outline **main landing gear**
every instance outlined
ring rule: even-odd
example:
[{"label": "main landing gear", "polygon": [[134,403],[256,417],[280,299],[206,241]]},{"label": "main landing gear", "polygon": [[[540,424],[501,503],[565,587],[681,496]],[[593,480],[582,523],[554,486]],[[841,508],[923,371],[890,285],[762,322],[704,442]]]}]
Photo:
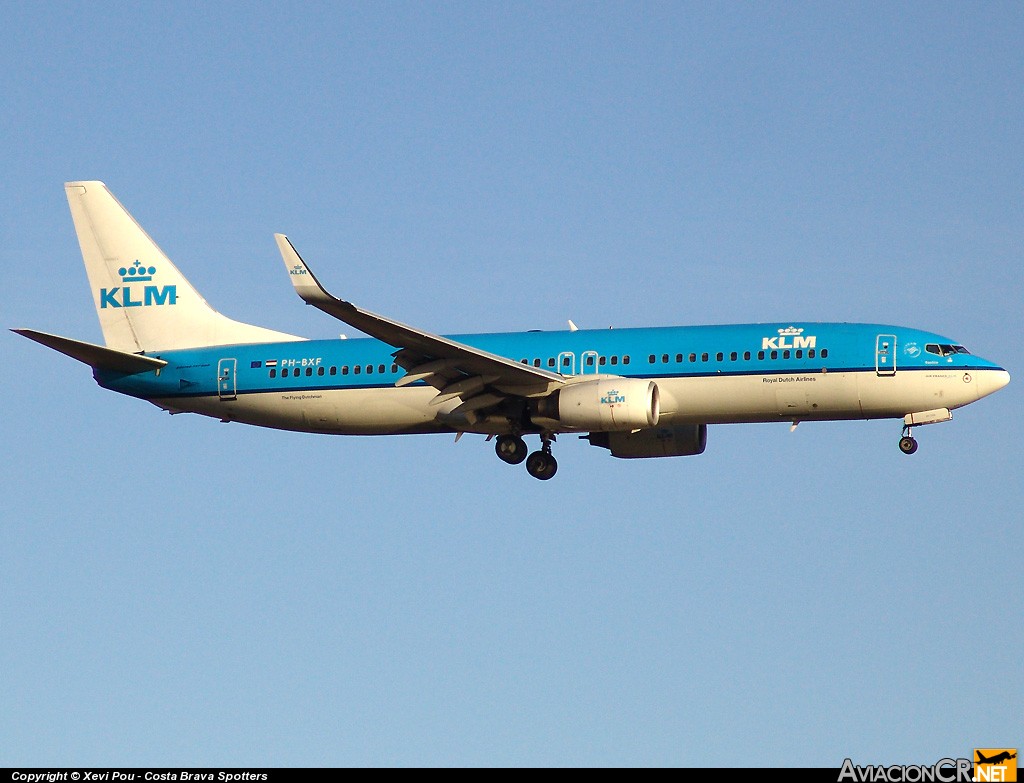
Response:
[{"label": "main landing gear", "polygon": [[497,456],[508,464],[521,464],[525,459],[527,472],[536,479],[547,480],[553,477],[557,470],[557,462],[551,452],[551,443],[554,436],[544,433],[542,437],[542,449],[527,456],[528,448],[524,440],[518,435],[503,435],[498,437],[495,448]]},{"label": "main landing gear", "polygon": [[521,463],[527,458],[528,448],[524,440],[519,435],[502,435],[497,438],[495,449],[497,456],[502,460],[509,464],[516,465]]},{"label": "main landing gear", "polygon": [[902,436],[899,441],[899,449],[905,454],[910,455],[915,453],[918,449],[918,442],[911,436],[911,428],[908,426],[904,426]]}]

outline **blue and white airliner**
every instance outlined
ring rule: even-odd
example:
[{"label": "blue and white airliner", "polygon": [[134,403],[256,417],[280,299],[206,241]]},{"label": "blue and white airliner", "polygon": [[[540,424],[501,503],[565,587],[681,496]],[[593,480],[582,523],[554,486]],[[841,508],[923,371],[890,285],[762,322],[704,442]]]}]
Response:
[{"label": "blue and white airliner", "polygon": [[[549,480],[558,468],[550,446],[558,434],[576,433],[621,459],[698,455],[705,450],[708,424],[902,418],[901,450],[910,455],[918,449],[911,428],[951,420],[952,411],[998,391],[1009,382],[1009,372],[943,335],[890,325],[810,322],[590,330],[540,331],[439,336],[368,311],[328,293],[284,234],[275,236],[288,275],[301,299],[368,335],[369,339],[311,340],[232,320],[212,309],[101,181],[67,182],[65,188],[105,342],[102,346],[28,329],[13,331],[89,365],[99,386],[148,401],[172,413],[193,412],[223,420],[304,432],[358,435],[388,435],[422,433],[481,434],[494,439],[498,457],[510,465],[525,462],[530,476]],[[523,436],[539,436],[540,448],[530,453]]]}]

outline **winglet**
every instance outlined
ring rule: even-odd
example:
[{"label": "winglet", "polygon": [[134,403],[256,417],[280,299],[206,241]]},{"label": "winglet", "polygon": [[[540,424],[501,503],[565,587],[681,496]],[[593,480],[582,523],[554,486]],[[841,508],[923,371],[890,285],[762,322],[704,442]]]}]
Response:
[{"label": "winglet", "polygon": [[337,301],[320,283],[299,255],[286,235],[277,233],[274,236],[291,281],[298,295],[308,304],[318,306],[326,302],[333,303]]}]

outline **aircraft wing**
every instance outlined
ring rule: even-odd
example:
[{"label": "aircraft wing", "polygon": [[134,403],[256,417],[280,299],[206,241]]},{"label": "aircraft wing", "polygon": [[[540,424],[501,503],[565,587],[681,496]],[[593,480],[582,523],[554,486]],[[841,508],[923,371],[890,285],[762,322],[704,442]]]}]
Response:
[{"label": "aircraft wing", "polygon": [[281,233],[274,235],[291,280],[301,299],[365,333],[399,349],[394,355],[397,363],[408,372],[396,385],[403,386],[422,379],[440,390],[435,405],[457,396],[466,401],[479,395],[476,401],[482,409],[486,397],[497,397],[492,402],[501,400],[491,389],[506,395],[527,396],[546,392],[565,383],[565,378],[557,373],[528,365],[410,326],[362,309],[327,292],[301,258],[287,237]]}]

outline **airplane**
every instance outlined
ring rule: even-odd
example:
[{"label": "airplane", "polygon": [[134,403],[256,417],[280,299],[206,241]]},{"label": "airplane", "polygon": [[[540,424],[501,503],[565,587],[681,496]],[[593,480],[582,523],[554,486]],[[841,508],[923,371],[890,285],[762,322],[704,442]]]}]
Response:
[{"label": "airplane", "polygon": [[[568,330],[440,336],[374,313],[329,294],[284,234],[274,236],[295,292],[306,303],[367,334],[370,338],[314,340],[232,320],[211,307],[101,181],[66,182],[66,193],[105,342],[103,346],[29,329],[11,330],[90,366],[99,386],[153,403],[171,413],[192,412],[225,421],[303,432],[361,435],[438,433],[486,435],[504,463],[525,465],[530,476],[548,481],[558,469],[551,447],[558,435],[576,434],[620,459],[700,455],[706,448],[708,424],[737,423],[903,419],[899,449],[910,455],[919,448],[911,428],[951,420],[952,411],[998,391],[1010,381],[1003,367],[972,354],[956,341],[928,331],[891,325],[811,322],[580,330],[570,321]],[[523,436],[539,436],[540,448],[531,452]]]},{"label": "airplane", "polygon": [[1017,754],[1005,750],[997,754],[990,758],[986,758],[979,750],[975,750],[977,757],[976,763],[981,764],[989,764],[998,765],[1005,761],[1015,759]]}]

